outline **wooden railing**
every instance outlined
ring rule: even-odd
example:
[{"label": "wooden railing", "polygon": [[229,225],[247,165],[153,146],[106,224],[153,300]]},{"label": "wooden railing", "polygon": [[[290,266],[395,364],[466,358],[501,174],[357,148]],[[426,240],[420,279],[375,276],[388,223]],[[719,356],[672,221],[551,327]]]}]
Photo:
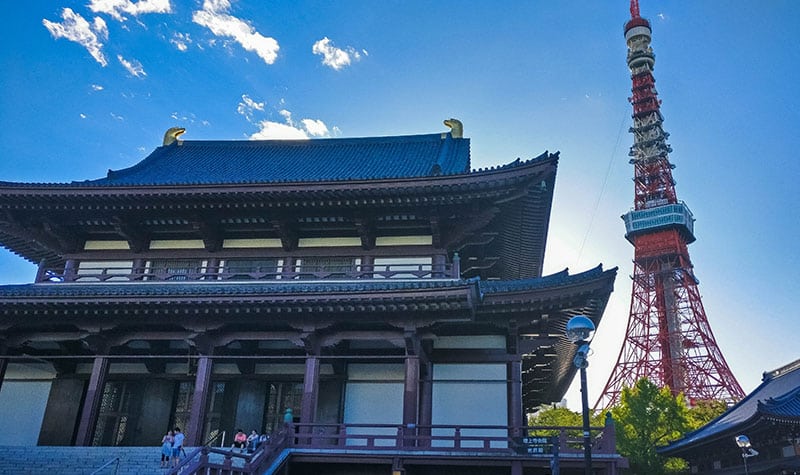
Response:
[{"label": "wooden railing", "polygon": [[[435,425],[427,426],[402,426],[383,424],[289,424],[273,434],[269,443],[261,446],[253,453],[241,453],[234,450],[204,446],[192,452],[168,475],[217,474],[248,475],[265,473],[271,467],[270,473],[281,465],[291,451],[311,449],[317,454],[328,452],[334,455],[338,451],[366,451],[387,455],[391,453],[423,451],[428,455],[439,453],[443,455],[468,452],[472,456],[478,456],[482,453],[494,457],[538,456],[548,458],[558,457],[562,454],[580,454],[583,450],[582,427],[556,427],[532,426],[513,429],[505,426],[464,425],[458,426]],[[611,455],[616,453],[614,426],[610,424],[604,427],[591,427],[593,439],[592,453],[596,455]],[[530,435],[544,433],[559,435],[540,438],[557,447],[542,447],[543,451],[530,451]]]},{"label": "wooden railing", "polygon": [[65,268],[49,268],[41,270],[36,282],[126,282],[211,281],[245,281],[320,280],[393,279],[402,279],[459,278],[460,269],[457,263],[411,265],[407,264],[385,265],[364,265],[321,267],[312,267],[300,266],[287,269],[239,268],[227,270],[214,267],[202,267],[163,269],[144,267],[112,267],[75,269]]}]

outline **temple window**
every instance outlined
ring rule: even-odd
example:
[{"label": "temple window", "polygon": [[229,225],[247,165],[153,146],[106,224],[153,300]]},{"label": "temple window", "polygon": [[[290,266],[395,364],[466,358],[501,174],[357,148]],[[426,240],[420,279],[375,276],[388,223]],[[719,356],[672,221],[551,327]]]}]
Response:
[{"label": "temple window", "polygon": [[75,280],[84,282],[95,281],[128,281],[133,269],[133,261],[129,260],[122,260],[118,261],[83,261],[79,263]]},{"label": "temple window", "polygon": [[205,270],[207,262],[199,259],[154,259],[148,261],[146,265],[146,274],[153,280],[181,281],[198,279],[198,274],[202,274]]},{"label": "temple window", "polygon": [[275,279],[280,278],[280,273],[283,266],[283,260],[275,258],[247,259],[238,258],[228,259],[221,262],[221,269],[220,278],[234,280],[252,280]]},{"label": "temple window", "polygon": [[298,273],[297,278],[306,279],[343,278],[350,276],[354,276],[360,271],[361,263],[361,259],[353,257],[305,257],[296,260],[295,272]]},{"label": "temple window", "polygon": [[412,279],[419,278],[431,278],[433,273],[431,257],[395,257],[391,258],[375,258],[373,267],[375,272],[374,278]]}]

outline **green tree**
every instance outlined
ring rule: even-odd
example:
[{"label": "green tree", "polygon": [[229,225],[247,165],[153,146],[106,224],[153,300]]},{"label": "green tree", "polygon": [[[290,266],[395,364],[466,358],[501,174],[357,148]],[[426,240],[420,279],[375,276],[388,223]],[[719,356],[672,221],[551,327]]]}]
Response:
[{"label": "green tree", "polygon": [[[572,440],[569,444],[578,448],[581,447],[582,439],[582,413],[572,411],[564,407],[557,407],[543,406],[539,411],[529,417],[529,426],[558,427],[571,427],[575,429],[567,431],[566,435]],[[529,435],[534,436],[560,436],[560,430],[537,429],[530,431]],[[590,414],[590,426],[595,427],[604,427],[604,417],[600,414]]]},{"label": "green tree", "polygon": [[720,400],[698,400],[693,407],[689,408],[689,421],[691,430],[695,430],[703,426],[723,413],[728,409],[727,402]]},{"label": "green tree", "polygon": [[661,475],[671,473],[677,473],[686,469],[686,463],[681,459],[668,459],[658,454],[655,449],[681,437],[692,428],[689,412],[682,395],[673,396],[668,388],[661,389],[644,377],[638,381],[633,388],[624,388],[621,394],[620,403],[611,409],[616,425],[617,445],[619,453],[627,457],[631,466],[631,473],[642,475]]}]

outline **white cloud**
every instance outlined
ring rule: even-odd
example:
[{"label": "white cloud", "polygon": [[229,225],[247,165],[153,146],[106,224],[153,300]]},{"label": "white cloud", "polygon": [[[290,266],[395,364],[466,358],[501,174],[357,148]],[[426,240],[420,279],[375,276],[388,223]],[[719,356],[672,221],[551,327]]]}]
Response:
[{"label": "white cloud", "polygon": [[173,36],[173,38],[169,42],[175,45],[178,50],[184,52],[188,50],[188,45],[192,43],[192,41],[189,34],[187,32],[186,34],[177,32]]},{"label": "white cloud", "polygon": [[[353,48],[348,46],[344,49],[338,48],[334,46],[332,41],[329,38],[325,37],[312,45],[312,54],[321,55],[323,64],[330,67],[335,70],[339,70],[349,65],[353,62],[361,60],[361,54]],[[362,50],[366,56],[367,54],[366,50]]]},{"label": "white cloud", "polygon": [[134,60],[129,61],[124,58],[120,55],[116,56],[119,61],[132,76],[139,77],[143,77],[147,75],[143,68],[142,64],[138,61],[134,59]]},{"label": "white cloud", "polygon": [[302,119],[301,123],[306,132],[311,136],[320,137],[325,137],[331,135],[326,125],[321,120],[309,119]]},{"label": "white cloud", "polygon": [[124,117],[120,115],[114,114],[116,113],[111,112],[110,114],[113,119],[120,121],[124,121]]},{"label": "white cloud", "polygon": [[245,117],[248,121],[252,123],[254,111],[265,111],[265,102],[257,102],[250,98],[247,94],[242,94],[242,102],[239,103],[237,107],[237,112],[241,115]]},{"label": "white cloud", "polygon": [[92,84],[90,88],[94,91],[100,91],[104,90],[104,87],[101,85],[96,84]]},{"label": "white cloud", "polygon": [[303,139],[307,139],[308,135],[302,130],[286,124],[265,120],[257,124],[262,128],[258,131],[250,136],[250,140],[281,139],[279,140]]},{"label": "white cloud", "polygon": [[103,45],[98,37],[98,33],[101,37],[107,37],[108,32],[104,21],[96,18],[93,26],[84,18],[69,8],[64,8],[61,15],[63,20],[61,23],[52,22],[46,19],[41,20],[43,24],[55,39],[62,38],[78,43],[85,48],[94,59],[104,67],[107,65],[107,60],[102,51]]},{"label": "white cloud", "polygon": [[142,14],[153,13],[171,13],[171,7],[170,0],[141,0],[137,1],[127,0],[91,0],[87,7],[95,13],[104,13],[109,15],[119,21],[126,21],[127,19],[124,14],[135,16]]},{"label": "white cloud", "polygon": [[105,40],[108,40],[108,30],[106,22],[100,17],[95,17],[93,21],[92,29],[95,31],[98,36]]},{"label": "white cloud", "polygon": [[316,119],[302,119],[299,124],[294,122],[291,118],[291,112],[285,109],[278,112],[285,119],[285,123],[263,120],[258,123],[260,130],[249,137],[253,140],[278,139],[307,139],[311,137],[326,137],[330,136],[328,128],[323,121]]},{"label": "white cloud", "polygon": [[263,59],[266,64],[271,65],[276,61],[278,52],[280,48],[278,42],[273,38],[264,36],[259,33],[247,22],[228,14],[231,5],[228,0],[204,0],[202,10],[195,11],[192,18],[194,22],[209,29],[214,35],[231,38],[242,46],[245,50],[254,52]]}]

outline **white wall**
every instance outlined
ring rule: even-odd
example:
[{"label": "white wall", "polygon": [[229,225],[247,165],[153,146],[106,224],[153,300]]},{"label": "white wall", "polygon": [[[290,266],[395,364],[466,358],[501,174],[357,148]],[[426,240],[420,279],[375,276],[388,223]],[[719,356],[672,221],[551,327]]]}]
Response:
[{"label": "white wall", "polygon": [[33,446],[37,444],[51,385],[51,381],[12,381],[4,380],[0,392],[0,445],[27,446]]},{"label": "white wall", "polygon": [[[456,426],[461,425],[485,425],[508,426],[508,410],[506,374],[506,366],[502,364],[434,364],[433,369],[433,393],[432,424]],[[482,436],[503,437],[507,436],[507,429],[465,429],[461,431],[461,436]],[[438,429],[433,431],[434,435],[453,435],[453,429]],[[479,441],[472,442],[464,441],[462,446],[480,446]],[[452,446],[445,441],[433,441],[435,446]],[[506,447],[505,443],[498,441],[491,444],[495,447]]]},{"label": "white wall", "polygon": [[[348,366],[348,379],[345,390],[344,423],[349,424],[390,424],[396,427],[402,423],[404,384],[404,366],[400,364],[354,364]],[[364,434],[394,436],[397,432],[396,428],[356,428],[348,428],[348,434]],[[375,445],[394,445],[394,441],[388,438],[375,440]],[[365,445],[367,440],[348,440],[349,445]]]}]

